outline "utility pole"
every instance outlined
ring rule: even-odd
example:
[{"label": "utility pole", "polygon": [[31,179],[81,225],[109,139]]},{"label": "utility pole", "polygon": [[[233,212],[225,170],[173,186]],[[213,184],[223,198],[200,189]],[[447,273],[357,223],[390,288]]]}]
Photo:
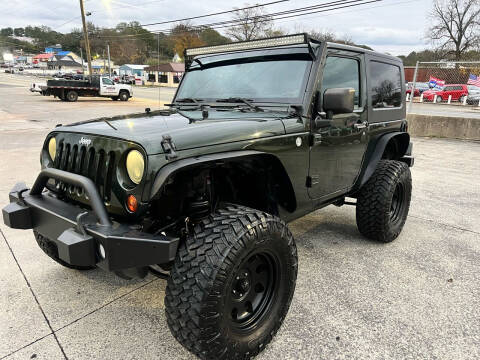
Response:
[{"label": "utility pole", "polygon": [[82,69],[83,80],[84,78],[84,63],[83,54],[83,50],[80,44],[81,61]]},{"label": "utility pole", "polygon": [[110,54],[110,50],[109,45],[107,42],[107,46],[108,62],[109,73],[109,77],[110,79],[112,75],[111,74],[111,67]]},{"label": "utility pole", "polygon": [[160,91],[161,87],[159,71],[160,67],[160,33],[158,33],[157,36],[157,64],[156,77],[158,82],[159,94],[158,93],[159,97],[158,100],[159,108],[161,108],[161,95]]},{"label": "utility pole", "polygon": [[88,66],[89,75],[90,83],[92,80],[92,70],[91,61],[90,46],[89,42],[87,24],[86,24],[84,7],[83,2],[83,0],[79,0],[80,2],[81,15],[82,19],[84,35],[86,51]]}]

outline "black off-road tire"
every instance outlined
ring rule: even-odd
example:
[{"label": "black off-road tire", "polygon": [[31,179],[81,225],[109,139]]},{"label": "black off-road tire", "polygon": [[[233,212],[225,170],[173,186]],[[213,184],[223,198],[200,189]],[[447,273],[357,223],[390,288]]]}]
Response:
[{"label": "black off-road tire", "polygon": [[66,99],[70,102],[76,102],[78,99],[78,93],[76,91],[72,90],[69,90],[66,95]]},{"label": "black off-road tire", "polygon": [[[263,212],[241,206],[229,204],[195,225],[191,233],[179,247],[176,259],[167,284],[165,302],[167,323],[174,337],[192,353],[203,359],[250,359],[263,350],[277,332],[287,313],[293,296],[297,273],[297,252],[293,237],[285,223],[278,218]],[[251,287],[242,294],[236,293],[239,271],[247,275],[246,269],[266,279],[275,279],[263,288],[255,280],[251,281]],[[252,311],[252,317],[239,318],[249,314],[248,305],[243,299],[254,295],[266,300],[265,307],[257,306],[258,312]],[[271,268],[261,262],[269,257],[275,264]],[[274,269],[272,278],[264,272],[268,269]],[[235,308],[242,302],[248,306],[244,309]]]},{"label": "black off-road tire", "polygon": [[121,92],[120,90],[119,96],[118,98],[122,101],[128,101],[129,97],[129,93],[127,91],[123,90]]},{"label": "black off-road tire", "polygon": [[60,259],[58,255],[58,249],[55,243],[44,237],[34,230],[33,233],[38,245],[44,252],[47,255],[51,258],[56,262],[61,265],[68,268],[78,270],[88,270],[96,268],[92,266],[77,266],[69,264]]},{"label": "black off-road tire", "polygon": [[356,218],[357,226],[361,234],[370,239],[385,242],[390,242],[396,239],[402,230],[408,214],[410,204],[412,187],[411,174],[408,165],[400,161],[386,160],[381,160],[378,165],[373,175],[361,189],[357,199],[356,212]]}]

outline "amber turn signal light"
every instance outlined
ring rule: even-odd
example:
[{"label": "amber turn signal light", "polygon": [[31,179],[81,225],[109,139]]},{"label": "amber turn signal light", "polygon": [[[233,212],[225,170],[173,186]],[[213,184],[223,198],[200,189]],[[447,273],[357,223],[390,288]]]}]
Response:
[{"label": "amber turn signal light", "polygon": [[138,207],[138,202],[135,196],[133,195],[128,195],[126,202],[127,209],[131,212],[133,213],[137,211]]}]

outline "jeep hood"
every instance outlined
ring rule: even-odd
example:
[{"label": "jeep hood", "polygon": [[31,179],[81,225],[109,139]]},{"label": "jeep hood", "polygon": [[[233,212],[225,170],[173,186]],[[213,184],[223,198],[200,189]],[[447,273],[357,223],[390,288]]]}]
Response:
[{"label": "jeep hood", "polygon": [[54,132],[78,133],[86,136],[91,135],[122,139],[135,142],[143,146],[148,155],[164,153],[161,143],[163,135],[169,135],[178,150],[183,150],[201,147],[281,135],[285,134],[285,129],[282,121],[277,117],[261,117],[261,113],[250,114],[246,117],[231,116],[231,118],[225,117],[218,119],[209,119],[193,121],[178,112],[168,116],[156,115],[147,115],[139,117],[124,117],[120,119],[111,118],[107,120],[114,128],[101,119],[81,124],[58,127]]}]

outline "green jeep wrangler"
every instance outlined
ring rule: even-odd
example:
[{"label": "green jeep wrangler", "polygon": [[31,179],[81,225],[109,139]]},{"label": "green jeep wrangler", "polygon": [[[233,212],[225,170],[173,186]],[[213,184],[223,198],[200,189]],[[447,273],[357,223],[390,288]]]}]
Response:
[{"label": "green jeep wrangler", "polygon": [[168,281],[165,300],[167,322],[174,337],[191,352],[204,359],[251,358],[264,349],[283,323],[293,297],[297,273],[297,253],[294,239],[286,223],[328,205],[355,205],[358,230],[367,238],[383,242],[393,241],[402,230],[408,213],[412,188],[410,168],[414,163],[406,118],[405,83],[402,62],[397,58],[359,48],[319,41],[304,34],[190,49],[185,52],[186,72],[169,109],[124,117],[105,118],[57,127],[47,137],[41,152],[41,171],[31,189],[19,182],[10,193],[10,204],[3,209],[4,224],[17,229],[32,229],[38,244],[46,254],[63,266],[81,270],[98,267],[126,278],[147,276],[148,271]]}]

